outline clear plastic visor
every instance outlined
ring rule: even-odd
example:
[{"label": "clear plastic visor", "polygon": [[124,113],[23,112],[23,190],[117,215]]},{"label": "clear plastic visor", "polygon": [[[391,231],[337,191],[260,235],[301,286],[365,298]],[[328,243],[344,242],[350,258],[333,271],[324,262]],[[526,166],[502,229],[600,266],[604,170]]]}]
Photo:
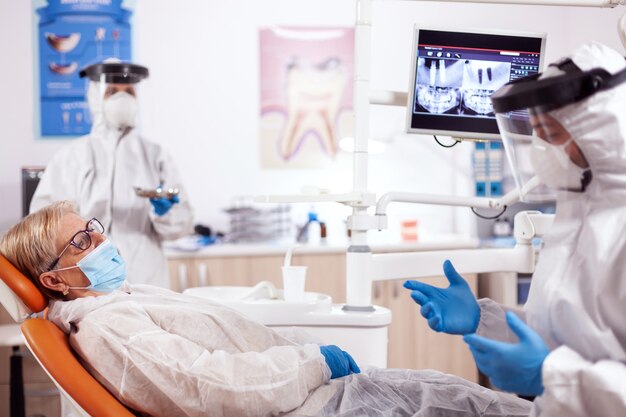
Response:
[{"label": "clear plastic visor", "polygon": [[101,74],[99,81],[89,81],[92,83],[96,83],[98,91],[98,96],[101,101],[102,102],[118,93],[125,93],[131,96],[136,99],[138,98],[140,89],[143,82],[131,83],[119,83],[115,82],[107,81],[105,74]]},{"label": "clear plastic visor", "polygon": [[[575,190],[580,187],[580,181],[575,180],[582,174],[582,169],[573,164],[571,154],[574,149],[578,149],[567,130],[549,113],[539,114],[532,114],[525,110],[506,113],[497,113],[496,117],[505,150],[515,183],[520,194],[520,199],[525,202],[541,202],[555,200],[557,190]],[[533,189],[528,189],[527,183],[535,176],[539,177],[541,185]]]},{"label": "clear plastic visor", "polygon": [[89,80],[87,83],[87,93],[92,111],[100,113],[104,121],[108,127],[118,129],[132,128],[137,127],[138,100],[143,89],[143,82],[139,83],[119,83],[108,81],[103,73],[98,81]]}]

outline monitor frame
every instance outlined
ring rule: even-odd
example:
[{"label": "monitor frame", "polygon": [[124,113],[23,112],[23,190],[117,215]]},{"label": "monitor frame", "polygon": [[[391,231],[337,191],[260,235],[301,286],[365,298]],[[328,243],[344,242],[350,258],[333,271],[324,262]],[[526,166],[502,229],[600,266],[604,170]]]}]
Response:
[{"label": "monitor frame", "polygon": [[[539,54],[539,59],[538,72],[542,72],[545,58],[545,50],[547,34],[544,32],[530,32],[495,29],[479,29],[469,28],[457,29],[449,27],[427,26],[423,26],[415,24],[413,30],[413,37],[410,56],[411,62],[407,99],[406,114],[406,132],[410,134],[435,135],[450,136],[457,139],[472,140],[501,140],[500,133],[494,133],[478,132],[467,130],[412,128],[413,108],[417,83],[416,76],[419,59],[418,55],[419,39],[420,31],[431,31],[446,32],[460,34],[464,34],[494,35],[541,39],[541,44]],[[493,123],[497,129],[496,119],[493,117]]]}]

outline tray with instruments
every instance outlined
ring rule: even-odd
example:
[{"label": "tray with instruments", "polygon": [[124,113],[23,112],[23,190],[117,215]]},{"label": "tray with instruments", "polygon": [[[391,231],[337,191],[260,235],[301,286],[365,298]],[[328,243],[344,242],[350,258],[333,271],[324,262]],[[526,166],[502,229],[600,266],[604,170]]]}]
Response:
[{"label": "tray with instruments", "polygon": [[151,189],[148,188],[134,187],[135,192],[137,196],[147,198],[165,198],[170,199],[175,196],[179,195],[179,191],[177,188],[173,188],[159,187]]}]

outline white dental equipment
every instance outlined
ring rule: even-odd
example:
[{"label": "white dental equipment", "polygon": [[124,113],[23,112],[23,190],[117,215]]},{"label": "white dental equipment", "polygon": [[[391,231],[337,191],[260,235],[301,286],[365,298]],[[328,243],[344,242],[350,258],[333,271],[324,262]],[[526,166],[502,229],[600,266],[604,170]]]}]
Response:
[{"label": "white dental equipment", "polygon": [[299,302],[304,301],[305,291],[305,283],[307,267],[305,266],[297,266],[291,265],[291,260],[293,252],[299,245],[295,245],[290,247],[285,256],[284,263],[281,269],[283,282],[283,294],[285,302]]},{"label": "white dental equipment", "polygon": [[291,261],[293,253],[298,246],[300,245],[296,244],[291,247],[288,250],[285,255],[283,266],[286,267],[291,266]]}]

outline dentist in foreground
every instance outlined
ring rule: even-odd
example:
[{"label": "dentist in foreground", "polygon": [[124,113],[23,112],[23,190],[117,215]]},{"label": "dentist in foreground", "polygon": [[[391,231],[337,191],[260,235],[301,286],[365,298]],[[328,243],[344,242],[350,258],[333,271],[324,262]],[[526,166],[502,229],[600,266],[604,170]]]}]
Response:
[{"label": "dentist in foreground", "polygon": [[[193,214],[174,161],[160,145],[146,140],[139,135],[136,126],[138,84],[148,76],[148,68],[130,63],[110,62],[90,66],[81,71],[80,76],[89,78],[87,97],[92,116],[93,126],[90,134],[65,147],[55,154],[48,164],[31,202],[30,211],[33,212],[55,201],[72,200],[83,217],[97,217],[108,235],[116,242],[127,263],[127,268],[134,283],[147,284],[168,288],[167,261],[161,246],[163,240],[176,238],[192,233]],[[135,194],[134,187],[150,188],[160,186],[179,189],[180,193],[172,198],[153,198],[149,200]]]},{"label": "dentist in foreground", "polygon": [[[511,82],[494,93],[492,99],[504,145],[518,185],[525,181],[517,164],[528,151],[535,172],[544,183],[556,191],[557,203],[555,220],[541,251],[524,311],[512,311],[488,299],[476,300],[465,281],[447,260],[443,271],[451,284],[447,289],[437,288],[415,281],[405,283],[416,303],[421,304],[421,313],[434,331],[463,335],[480,370],[501,390],[536,397],[531,415],[552,416],[626,416],[626,233],[626,61],[620,54],[599,43],[589,43],[578,48],[568,57],[550,66],[545,73]],[[518,117],[522,110],[528,110],[530,117],[526,119]]]}]

